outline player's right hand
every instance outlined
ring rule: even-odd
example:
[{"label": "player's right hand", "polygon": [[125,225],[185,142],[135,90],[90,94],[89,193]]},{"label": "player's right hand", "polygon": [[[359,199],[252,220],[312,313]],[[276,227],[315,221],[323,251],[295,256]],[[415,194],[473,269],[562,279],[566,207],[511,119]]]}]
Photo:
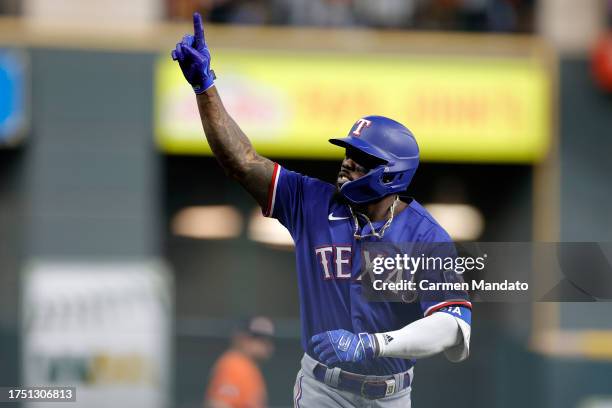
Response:
[{"label": "player's right hand", "polygon": [[211,55],[204,39],[203,26],[202,20],[200,14],[196,12],[193,16],[194,35],[185,35],[181,42],[177,43],[176,47],[171,53],[172,59],[178,62],[181,69],[185,77],[192,87],[196,94],[201,94],[212,86],[216,78],[213,70],[210,69]]},{"label": "player's right hand", "polygon": [[328,366],[332,366],[338,363],[350,362],[354,363],[375,358],[377,353],[376,346],[373,335],[366,333],[355,334],[343,329],[322,332],[311,337],[310,344],[319,361]]}]

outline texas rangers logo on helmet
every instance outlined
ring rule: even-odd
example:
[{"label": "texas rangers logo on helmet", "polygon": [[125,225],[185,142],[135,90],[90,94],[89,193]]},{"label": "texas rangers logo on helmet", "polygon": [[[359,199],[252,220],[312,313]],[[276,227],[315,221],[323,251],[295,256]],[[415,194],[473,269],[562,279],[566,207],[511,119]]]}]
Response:
[{"label": "texas rangers logo on helmet", "polygon": [[372,122],[369,120],[361,118],[356,122],[357,126],[353,132],[351,133],[356,136],[360,136],[361,132],[365,126],[365,128],[366,128],[371,126]]}]

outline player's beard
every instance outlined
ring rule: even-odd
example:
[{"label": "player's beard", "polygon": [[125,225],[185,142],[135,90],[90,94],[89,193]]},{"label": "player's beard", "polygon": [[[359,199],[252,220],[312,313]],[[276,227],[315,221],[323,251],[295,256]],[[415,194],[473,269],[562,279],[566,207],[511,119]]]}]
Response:
[{"label": "player's beard", "polygon": [[340,187],[336,186],[336,190],[334,193],[334,194],[333,198],[343,204],[351,205],[349,201],[344,196],[340,191]]},{"label": "player's beard", "polygon": [[336,183],[335,181],[334,185],[336,188],[334,195],[334,199],[335,199],[342,203],[350,205],[350,203],[344,196],[340,191],[342,186],[348,182],[350,182],[350,180],[342,183],[338,182],[342,174],[342,170],[337,174],[336,179]]},{"label": "player's beard", "polygon": [[351,207],[355,212],[362,213],[365,211],[365,205],[357,205],[350,202],[340,191],[340,187],[337,187],[333,197],[338,202],[342,204],[344,204]]}]

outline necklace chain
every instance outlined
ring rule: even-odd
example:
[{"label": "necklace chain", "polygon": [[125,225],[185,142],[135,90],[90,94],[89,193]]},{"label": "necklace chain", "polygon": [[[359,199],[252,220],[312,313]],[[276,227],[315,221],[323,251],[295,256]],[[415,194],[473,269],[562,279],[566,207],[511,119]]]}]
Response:
[{"label": "necklace chain", "polygon": [[[390,217],[380,229],[377,232],[372,223],[367,215],[360,213],[355,213],[350,205],[348,206],[354,221],[354,238],[359,240],[368,237],[372,236],[382,240],[384,234],[391,224],[394,218],[395,210],[397,204],[399,200],[399,196],[397,196],[389,209],[390,213]],[[372,232],[364,235],[359,235],[359,223],[357,215],[363,217],[367,222]]]}]

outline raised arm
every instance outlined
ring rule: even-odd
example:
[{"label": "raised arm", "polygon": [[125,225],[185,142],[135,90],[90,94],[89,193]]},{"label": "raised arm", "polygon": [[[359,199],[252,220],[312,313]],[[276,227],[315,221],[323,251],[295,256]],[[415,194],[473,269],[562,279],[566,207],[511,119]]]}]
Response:
[{"label": "raised arm", "polygon": [[273,162],[257,153],[247,137],[225,109],[216,88],[213,86],[197,97],[198,108],[207,140],[215,156],[228,175],[239,182],[255,199],[262,207],[266,206],[268,198],[268,191],[272,176],[274,166]]},{"label": "raised arm", "polygon": [[204,38],[201,16],[195,12],[193,18],[194,28],[194,35],[186,35],[172,52],[173,59],[178,61],[185,77],[192,86],[196,95],[198,107],[204,131],[209,144],[215,156],[228,175],[239,182],[255,199],[262,207],[266,206],[268,198],[268,190],[272,177],[274,164],[268,159],[258,155],[248,138],[227,112],[214,85],[215,74],[210,68],[211,57]]}]

